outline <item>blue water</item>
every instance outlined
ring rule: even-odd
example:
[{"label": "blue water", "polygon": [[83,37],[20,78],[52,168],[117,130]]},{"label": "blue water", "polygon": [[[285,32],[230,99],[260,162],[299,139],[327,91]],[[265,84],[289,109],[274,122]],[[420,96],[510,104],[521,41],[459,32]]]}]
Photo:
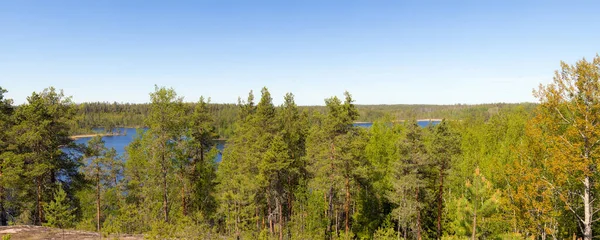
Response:
[{"label": "blue water", "polygon": [[[137,136],[137,132],[135,128],[120,128],[119,130],[126,133],[125,135],[115,136],[105,136],[102,138],[105,142],[105,146],[110,149],[110,148],[114,148],[120,156],[124,156],[125,151],[125,147]],[[92,137],[87,137],[85,138],[80,138],[74,141],[75,143],[84,144],[88,142]]]},{"label": "blue water", "polygon": [[417,124],[422,127],[426,127],[430,125],[434,125],[433,126],[438,124],[442,122],[440,121],[434,121],[424,120],[420,120],[422,121],[417,121]]},{"label": "blue water", "polygon": [[363,122],[359,123],[354,123],[353,125],[355,126],[368,128],[372,126],[374,124],[371,122]]},{"label": "blue water", "polygon": [[[137,130],[134,128],[119,128],[120,131],[125,133],[125,135],[113,136],[104,136],[103,139],[107,148],[114,148],[121,157],[124,157],[125,153],[125,149],[128,144],[137,136]],[[222,158],[222,153],[224,149],[225,145],[225,141],[218,141],[216,146],[219,151],[215,159],[215,162],[221,162]],[[435,125],[440,123],[440,121],[417,121],[417,124],[422,127],[426,127],[431,124]],[[85,138],[80,138],[74,141],[79,144],[84,144],[92,138],[90,136]],[[374,123],[354,123],[355,126],[363,127],[367,128],[372,126]],[[100,128],[95,130],[101,130]]]},{"label": "blue water", "polygon": [[[105,142],[105,146],[110,149],[110,148],[114,148],[121,157],[123,157],[125,153],[125,149],[128,144],[134,140],[137,135],[137,132],[135,128],[119,128],[120,131],[126,133],[125,135],[113,136],[105,136],[102,138]],[[215,157],[215,162],[220,162],[222,158],[222,152],[224,148],[225,142],[223,141],[217,141],[217,149],[219,150],[219,154]],[[85,138],[80,138],[74,141],[75,143],[84,144],[88,142],[92,137],[87,137]]]},{"label": "blue water", "polygon": [[[424,120],[420,120],[416,122],[418,123],[417,124],[422,127],[426,127],[430,125],[436,125],[440,123],[442,121],[434,121]],[[367,122],[365,123],[354,123],[354,126],[362,127],[366,127],[367,128],[372,126],[374,124],[371,122]]]}]

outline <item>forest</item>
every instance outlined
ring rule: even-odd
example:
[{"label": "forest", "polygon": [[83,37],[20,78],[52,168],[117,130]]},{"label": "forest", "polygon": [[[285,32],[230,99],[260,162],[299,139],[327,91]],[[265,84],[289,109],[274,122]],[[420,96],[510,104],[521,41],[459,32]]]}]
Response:
[{"label": "forest", "polygon": [[[600,231],[597,212],[600,208],[597,164],[600,156],[600,55],[590,61],[583,59],[573,64],[562,63],[553,80],[533,91],[539,103],[463,105],[356,105],[351,93],[325,99],[324,106],[297,106],[292,93],[285,94],[282,105],[276,106],[267,88],[263,88],[257,98],[252,91],[237,104],[214,104],[202,96],[196,103],[188,103],[171,88],[155,86],[147,104],[74,103],[63,91],[50,87],[29,96],[24,104],[17,106],[5,97],[7,90],[0,88],[0,225],[38,225],[100,232],[104,234],[141,234],[150,239],[522,239],[593,239]],[[122,156],[106,147],[101,137],[94,137],[85,145],[76,145],[69,135],[98,127],[112,128],[118,126],[144,126]],[[213,160],[217,152],[215,140],[219,138],[227,139],[220,164]],[[423,128],[416,124],[417,118],[444,118],[440,123]],[[375,121],[369,128],[355,126],[356,121]]]},{"label": "forest", "polygon": [[[531,112],[536,105],[532,103],[509,104],[505,103],[490,104],[468,105],[463,104],[449,105],[404,105],[400,104],[388,105],[355,105],[359,113],[357,122],[374,122],[387,116],[397,120],[424,119],[462,119],[476,116],[486,118],[502,109],[520,107],[524,107]],[[72,134],[84,134],[113,129],[117,127],[137,128],[142,127],[147,127],[144,121],[149,112],[150,104],[146,103],[139,104],[98,102],[75,104],[76,113],[70,126]],[[213,119],[212,123],[215,128],[220,139],[228,139],[233,133],[233,126],[237,119],[241,101],[237,104],[220,104],[212,103],[207,99],[208,110]],[[297,106],[300,112],[307,111],[310,116],[314,112],[325,114],[327,110],[325,106]],[[186,107],[186,114],[190,113],[196,103],[190,102],[183,102]]]}]

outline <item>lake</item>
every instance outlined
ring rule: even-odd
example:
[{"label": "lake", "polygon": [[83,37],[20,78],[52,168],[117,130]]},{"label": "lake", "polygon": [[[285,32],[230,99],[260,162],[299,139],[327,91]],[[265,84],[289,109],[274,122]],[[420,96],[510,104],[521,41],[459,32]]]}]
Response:
[{"label": "lake", "polygon": [[[111,136],[105,136],[101,138],[105,141],[105,146],[110,149],[110,148],[114,148],[120,156],[124,156],[126,147],[129,143],[133,141],[137,135],[137,130],[134,128],[118,128],[120,131],[125,133],[125,135]],[[220,162],[222,158],[222,152],[224,148],[225,142],[223,141],[217,141],[217,149],[219,150],[219,154],[216,157],[215,161]],[[83,138],[75,139],[75,143],[84,144],[92,138],[90,137]]]},{"label": "lake", "polygon": [[[129,143],[133,141],[137,135],[137,130],[134,128],[118,128],[118,131],[126,133],[124,135],[112,136],[104,136],[103,139],[107,148],[114,148],[120,156],[124,156],[126,147]],[[225,146],[225,141],[217,141],[217,149],[219,150],[219,154],[215,157],[215,162],[220,162],[222,159],[222,153]],[[422,127],[426,127],[431,124],[431,125],[435,125],[440,123],[442,121],[436,120],[418,120],[417,124]],[[92,138],[90,137],[83,138],[79,138],[74,141],[79,144],[84,144]],[[364,123],[356,123],[353,125],[361,127],[370,127],[374,124],[370,122]]]},{"label": "lake", "polygon": [[[433,119],[431,120],[428,119],[424,120],[417,120],[417,124],[422,127],[426,127],[430,125],[436,125],[440,123],[441,121],[437,119]],[[366,127],[367,128],[372,126],[374,124],[371,122],[358,122],[360,123],[355,123],[354,126],[362,127]]]}]

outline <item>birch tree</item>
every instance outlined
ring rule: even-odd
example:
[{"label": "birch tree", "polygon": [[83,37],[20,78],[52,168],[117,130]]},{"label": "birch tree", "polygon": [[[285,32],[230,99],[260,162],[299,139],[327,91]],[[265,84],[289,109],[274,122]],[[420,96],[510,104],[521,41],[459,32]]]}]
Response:
[{"label": "birch tree", "polygon": [[597,194],[595,180],[598,176],[597,170],[600,146],[600,56],[597,55],[591,62],[583,59],[572,65],[561,62],[561,69],[556,71],[553,82],[545,86],[541,85],[534,95],[540,100],[537,116],[533,120],[545,137],[544,141],[548,148],[549,157],[544,164],[550,172],[549,177],[544,180],[548,187],[555,191],[568,210],[572,212],[578,221],[580,229],[583,234],[583,239],[590,240],[594,237],[592,230],[592,225],[597,219],[594,215],[598,211],[596,202]]}]

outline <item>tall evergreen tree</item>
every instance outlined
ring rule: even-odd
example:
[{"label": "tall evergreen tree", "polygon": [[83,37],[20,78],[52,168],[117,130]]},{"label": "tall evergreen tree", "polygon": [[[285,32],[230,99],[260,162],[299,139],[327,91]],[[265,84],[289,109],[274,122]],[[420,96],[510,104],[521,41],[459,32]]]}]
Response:
[{"label": "tall evergreen tree", "polygon": [[152,139],[149,147],[152,155],[151,162],[159,167],[157,176],[161,182],[163,205],[162,214],[165,222],[169,222],[170,207],[169,196],[169,179],[173,173],[174,163],[177,160],[173,150],[182,139],[183,135],[183,124],[182,117],[185,114],[182,102],[182,98],[178,97],[174,90],[161,87],[155,86],[155,92],[150,94],[151,102],[151,107],[145,124],[150,128],[146,136]]},{"label": "tall evergreen tree", "polygon": [[330,98],[325,100],[327,108],[327,114],[322,124],[313,128],[307,140],[307,156],[309,163],[309,171],[314,177],[311,182],[311,188],[318,189],[325,193],[324,199],[328,207],[324,213],[329,221],[325,231],[327,237],[330,238],[332,233],[338,234],[342,221],[346,235],[350,234],[350,216],[351,192],[355,168],[353,155],[350,150],[353,137],[350,133],[355,128],[353,124],[357,117],[358,113],[354,105],[350,95],[347,91],[345,94],[345,102],[343,103],[336,97]]},{"label": "tall evergreen tree", "polygon": [[111,171],[114,171],[109,167],[117,165],[116,152],[114,148],[110,150],[105,147],[105,142],[103,141],[101,136],[96,136],[88,141],[84,157],[86,160],[83,171],[86,176],[95,186],[96,214],[96,229],[99,233],[101,229],[101,200],[103,196],[103,191],[111,185]]},{"label": "tall evergreen tree", "polygon": [[8,91],[0,87],[0,226],[5,226],[8,224],[7,201],[6,203],[7,194],[6,190],[11,186],[15,186],[19,178],[20,164],[14,162],[10,162],[10,158],[14,160],[14,157],[9,157],[13,155],[9,150],[10,142],[12,141],[12,137],[9,133],[12,126],[12,120],[13,108],[11,99],[5,99],[4,94]]},{"label": "tall evergreen tree", "polygon": [[254,102],[254,94],[250,92],[246,102],[239,102],[240,112],[240,116],[235,124],[233,136],[227,142],[223,155],[222,161],[219,165],[217,173],[217,196],[220,203],[218,212],[224,217],[225,228],[225,232],[230,235],[234,235],[238,237],[246,230],[252,229],[252,224],[257,232],[262,228],[259,219],[260,210],[255,201],[256,195],[259,188],[255,177],[258,175],[254,154],[253,145],[257,137],[255,133],[256,129],[253,127],[254,121],[254,117],[257,107]]},{"label": "tall evergreen tree", "polygon": [[58,92],[52,87],[40,93],[34,93],[27,99],[27,103],[16,109],[14,116],[15,127],[11,130],[15,137],[14,151],[23,162],[24,180],[27,184],[34,183],[28,187],[35,200],[35,209],[31,209],[35,214],[33,223],[40,224],[44,222],[43,206],[54,183],[61,180],[79,179],[78,169],[79,163],[73,156],[63,151],[60,147],[72,145],[72,141],[69,137],[69,123],[74,113],[74,107],[70,99],[65,97],[62,91]]},{"label": "tall evergreen tree", "polygon": [[[305,182],[306,174],[306,164],[304,160],[305,152],[305,146],[307,130],[307,118],[306,114],[301,114],[294,100],[294,95],[288,92],[284,98],[284,102],[277,114],[277,121],[279,132],[276,137],[281,137],[287,150],[285,157],[288,161],[288,166],[280,171],[281,177],[286,179],[281,179],[282,193],[286,195],[282,197],[280,220],[281,224],[285,225],[284,221],[290,220],[293,210],[294,196],[294,192],[299,188],[301,183]],[[284,234],[282,229],[281,233]]]},{"label": "tall evergreen tree", "polygon": [[393,165],[399,158],[399,150],[398,143],[403,130],[403,124],[393,124],[391,118],[387,117],[374,123],[369,129],[368,137],[365,148],[365,156],[368,162],[367,168],[365,172],[365,177],[361,184],[359,203],[357,207],[360,214],[356,214],[356,232],[358,237],[367,238],[373,235],[386,220],[386,216],[391,210],[392,204],[386,197],[387,193],[392,190],[393,170]]},{"label": "tall evergreen tree", "polygon": [[138,128],[136,136],[130,144],[126,148],[126,153],[127,159],[124,165],[124,172],[125,184],[124,189],[127,193],[126,198],[126,203],[121,207],[120,216],[122,223],[123,232],[136,233],[141,233],[148,230],[151,222],[155,221],[162,205],[161,200],[162,191],[160,179],[158,177],[156,166],[152,164],[152,153],[148,150],[152,140],[147,131]]},{"label": "tall evergreen tree", "polygon": [[437,184],[439,186],[436,198],[437,204],[437,218],[436,229],[437,239],[441,239],[442,235],[442,225],[444,202],[443,204],[445,184],[444,180],[449,170],[451,169],[453,161],[460,153],[460,136],[450,128],[449,123],[444,119],[434,128],[433,137],[430,147],[430,153],[432,162],[435,166],[438,176]]},{"label": "tall evergreen tree", "polygon": [[394,164],[392,186],[392,190],[388,195],[389,200],[397,206],[393,212],[398,222],[398,235],[402,226],[402,232],[405,239],[407,238],[409,229],[413,231],[416,239],[422,239],[423,222],[421,212],[424,192],[424,188],[427,184],[426,180],[430,165],[424,140],[423,131],[416,121],[409,123],[404,137],[400,145],[400,158]]},{"label": "tall evergreen tree", "polygon": [[193,198],[191,203],[197,210],[202,212],[206,216],[212,213],[215,207],[214,193],[216,174],[216,168],[214,160],[217,153],[215,139],[218,138],[214,125],[214,120],[209,111],[208,105],[210,102],[210,98],[207,102],[202,96],[195,107],[189,123],[187,146],[191,161],[191,165],[192,171],[190,177],[190,181],[192,185]]}]

